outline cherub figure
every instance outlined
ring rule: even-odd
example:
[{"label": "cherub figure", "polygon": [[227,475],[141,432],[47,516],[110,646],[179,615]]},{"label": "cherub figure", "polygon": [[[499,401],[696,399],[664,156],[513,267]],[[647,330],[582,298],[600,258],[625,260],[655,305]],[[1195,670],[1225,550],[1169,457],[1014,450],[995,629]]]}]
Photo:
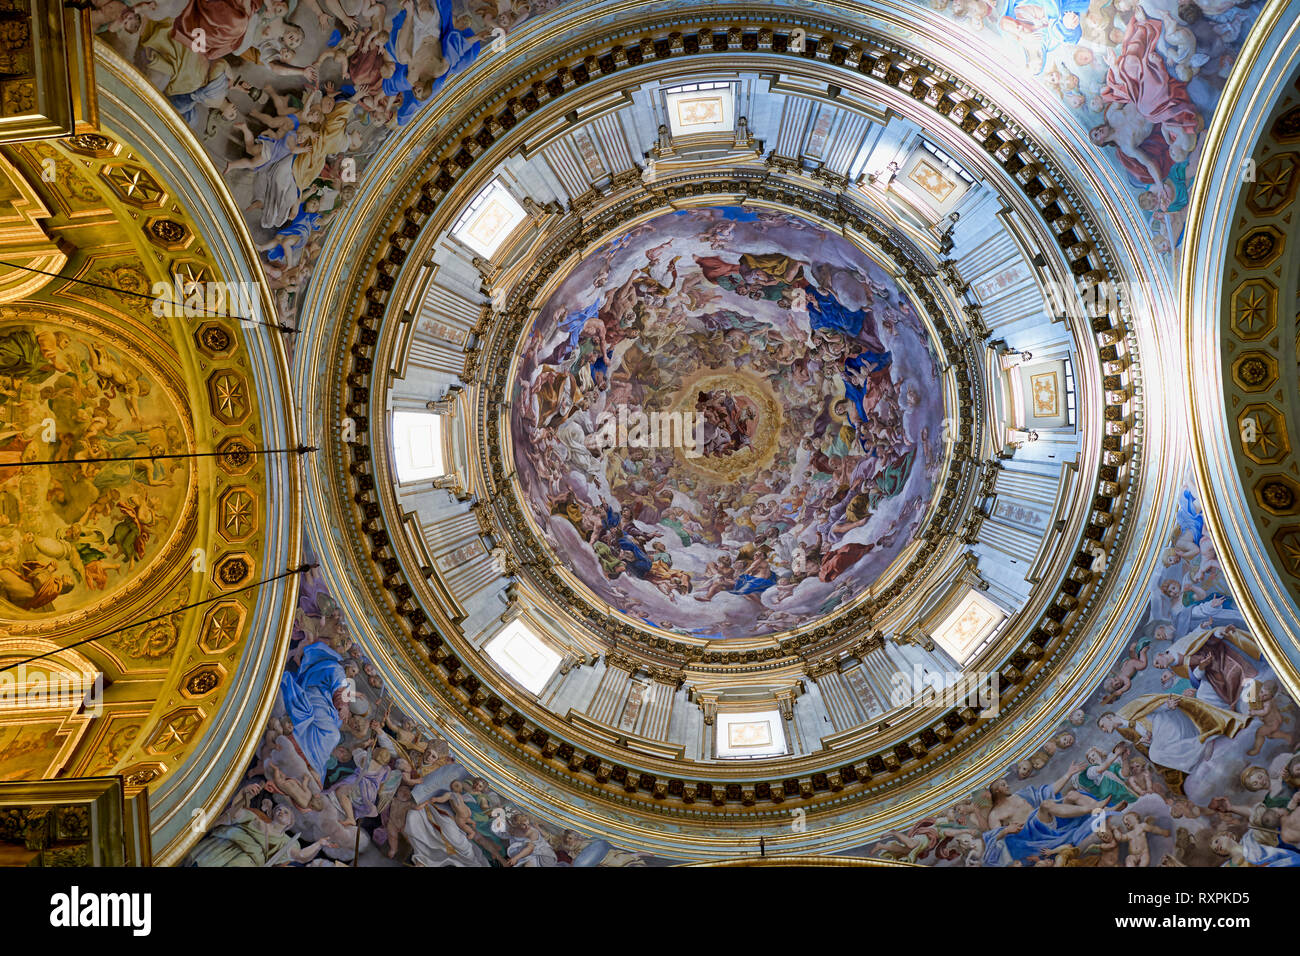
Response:
[{"label": "cherub figure", "polygon": [[107,0],[96,5],[89,15],[91,32],[96,34],[102,30],[122,36],[139,33],[142,23],[141,13],[157,10],[156,0],[145,0],[132,6],[120,0]]},{"label": "cherub figure", "polygon": [[1246,753],[1250,756],[1259,755],[1265,740],[1274,739],[1286,741],[1290,740],[1290,735],[1282,729],[1282,725],[1290,719],[1290,715],[1283,712],[1275,701],[1279,691],[1278,682],[1270,681],[1252,683],[1253,692],[1250,697],[1249,716],[1259,718],[1253,746]]},{"label": "cherub figure", "polygon": [[1148,816],[1144,819],[1140,818],[1136,812],[1131,811],[1123,815],[1122,819],[1124,826],[1123,834],[1129,848],[1129,853],[1125,860],[1125,867],[1146,867],[1150,865],[1150,850],[1148,842],[1148,834],[1170,836],[1170,831],[1156,826],[1154,817]]},{"label": "cherub figure", "polygon": [[1103,703],[1110,704],[1117,700],[1130,689],[1134,675],[1148,666],[1147,645],[1143,643],[1135,654],[1133,649],[1139,646],[1135,644],[1130,646],[1130,656],[1122,662],[1116,674],[1106,679],[1103,685],[1108,692],[1103,699]]}]

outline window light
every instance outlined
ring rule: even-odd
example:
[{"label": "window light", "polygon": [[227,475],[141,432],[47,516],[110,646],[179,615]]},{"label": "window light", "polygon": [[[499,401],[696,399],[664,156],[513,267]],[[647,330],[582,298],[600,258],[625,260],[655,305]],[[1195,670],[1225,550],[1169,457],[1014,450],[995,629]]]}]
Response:
[{"label": "window light", "polygon": [[683,85],[664,91],[670,130],[673,136],[679,136],[728,131],[734,130],[734,89],[732,84],[727,82],[710,82]]},{"label": "window light", "polygon": [[951,613],[941,622],[932,635],[934,641],[947,652],[958,665],[963,665],[1006,618],[1005,612],[993,602],[975,590],[970,590]]},{"label": "window light", "polygon": [[445,474],[441,443],[441,417],[433,413],[398,411],[393,414],[393,457],[398,481],[403,482],[435,478]]},{"label": "window light", "polygon": [[453,226],[452,235],[485,258],[491,258],[503,242],[524,219],[526,212],[499,180],[494,180],[472,200]]},{"label": "window light", "polygon": [[485,645],[485,650],[490,658],[510,677],[531,693],[538,694],[545,686],[561,662],[561,657],[523,622],[517,619],[512,621]]},{"label": "window light", "polygon": [[776,756],[788,753],[782,717],[778,710],[718,713],[715,721],[716,731],[716,753],[718,757],[727,758]]}]

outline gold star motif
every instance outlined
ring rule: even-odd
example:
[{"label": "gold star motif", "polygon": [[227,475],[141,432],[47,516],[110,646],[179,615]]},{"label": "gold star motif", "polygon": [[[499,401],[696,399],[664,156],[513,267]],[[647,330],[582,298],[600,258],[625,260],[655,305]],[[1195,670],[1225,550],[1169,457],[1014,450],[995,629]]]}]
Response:
[{"label": "gold star motif", "polygon": [[223,647],[235,639],[239,622],[239,614],[232,608],[224,608],[213,615],[210,626],[211,639],[209,643],[213,646]]},{"label": "gold star motif", "polygon": [[1278,552],[1289,573],[1300,576],[1300,537],[1293,533],[1278,541]]},{"label": "gold star motif", "polygon": [[162,191],[158,185],[145,170],[118,166],[106,171],[104,175],[123,198],[139,206],[156,203],[162,196]]},{"label": "gold star motif", "polygon": [[173,723],[169,723],[159,734],[159,742],[168,745],[180,744],[184,739],[182,733],[177,729]]},{"label": "gold star motif", "polygon": [[1256,189],[1259,196],[1259,204],[1265,206],[1272,205],[1270,201],[1275,194],[1280,196],[1286,192],[1291,178],[1291,170],[1288,166],[1287,171],[1280,171],[1259,180]]},{"label": "gold star motif", "polygon": [[245,534],[251,527],[252,500],[248,495],[241,493],[234,493],[227,499],[225,510],[225,524],[227,531],[237,536]]},{"label": "gold star motif", "polygon": [[124,187],[125,191],[128,196],[133,196],[138,192],[142,192],[140,185],[141,174],[138,170],[133,172],[124,177]]},{"label": "gold star motif", "polygon": [[1252,333],[1263,327],[1266,316],[1267,297],[1263,291],[1254,288],[1242,302],[1238,315],[1239,323],[1245,332]]},{"label": "gold star motif", "polygon": [[207,280],[207,270],[192,263],[186,263],[174,270],[174,277],[182,288],[184,295],[188,296],[197,290],[201,292],[203,283]]},{"label": "gold star motif", "polygon": [[226,414],[232,417],[242,412],[244,403],[243,384],[230,376],[223,376],[216,382],[215,389],[218,407]]},{"label": "gold star motif", "polygon": [[1281,447],[1274,434],[1275,424],[1271,418],[1263,417],[1258,424],[1256,432],[1256,440],[1249,445],[1259,457],[1264,458],[1268,457],[1276,450]]},{"label": "gold star motif", "polygon": [[158,750],[164,750],[186,743],[192,736],[194,731],[202,721],[193,713],[187,713],[174,717],[159,728],[154,737],[153,747]]}]

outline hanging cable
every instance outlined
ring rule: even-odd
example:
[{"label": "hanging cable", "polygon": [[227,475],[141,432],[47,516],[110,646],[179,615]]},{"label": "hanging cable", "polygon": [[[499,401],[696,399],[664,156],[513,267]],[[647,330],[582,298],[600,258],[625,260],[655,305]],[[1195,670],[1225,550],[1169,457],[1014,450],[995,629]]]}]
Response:
[{"label": "hanging cable", "polygon": [[240,448],[224,451],[184,453],[170,453],[139,456],[75,459],[29,460],[3,464],[0,468],[41,466],[42,465],[79,464],[140,461],[155,461],[173,459],[207,458],[212,457],[223,458],[243,455],[304,454],[316,451],[317,446],[299,446],[295,448],[283,449],[248,449]]},{"label": "hanging cable", "polygon": [[248,317],[231,315],[197,308],[169,299],[162,299],[150,293],[139,292],[60,273],[50,272],[11,262],[0,260],[0,266],[22,270],[50,277],[78,283],[123,295],[165,303],[178,309],[182,315],[189,313],[233,320],[238,322],[261,326],[291,334],[298,334],[297,328],[277,323],[268,322]]},{"label": "hanging cable", "polygon": [[141,621],[136,621],[109,631],[79,640],[70,644],[0,667],[0,672],[11,670],[60,653],[79,646],[106,638],[133,628],[142,626],[221,600],[229,599],[235,595],[289,576],[300,574],[318,567],[315,563],[301,565],[282,572],[276,575],[211,597],[173,610],[167,611]]}]

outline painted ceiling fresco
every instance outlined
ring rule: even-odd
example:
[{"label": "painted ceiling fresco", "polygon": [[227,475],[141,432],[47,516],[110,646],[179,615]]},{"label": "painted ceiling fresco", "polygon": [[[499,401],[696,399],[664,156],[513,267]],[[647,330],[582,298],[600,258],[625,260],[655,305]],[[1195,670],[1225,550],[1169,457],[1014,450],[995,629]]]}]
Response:
[{"label": "painted ceiling fresco", "polygon": [[494,790],[490,784],[457,761],[442,736],[411,721],[387,696],[382,678],[350,633],[342,610],[312,572],[304,576],[287,666],[280,683],[281,691],[256,756],[231,802],[185,861],[192,866],[232,866],[603,867],[661,865],[667,861],[616,847],[605,840],[554,826]]},{"label": "painted ceiling fresco", "polygon": [[[135,457],[185,449],[190,443],[183,401],[156,370],[145,371],[147,360],[99,323],[11,308],[0,311],[0,609],[5,617],[50,615],[90,606],[120,590],[158,558],[193,502],[190,469],[185,460],[92,462],[87,459]],[[18,463],[52,459],[69,463],[42,468],[24,468]]]},{"label": "painted ceiling fresco", "polygon": [[[94,0],[99,34],[136,65],[188,121],[227,177],[263,253],[263,264],[285,317],[296,313],[327,227],[348,203],[369,157],[487,48],[525,20],[561,7],[563,0],[501,0],[497,4],[456,0],[398,3],[392,0],[276,0],[244,3],[225,0]],[[951,18],[1057,96],[1127,181],[1146,217],[1153,247],[1170,253],[1180,244],[1189,192],[1209,118],[1261,3],[1226,0],[1035,0],[930,0],[929,7]]]},{"label": "painted ceiling fresco", "polygon": [[647,623],[707,638],[751,637],[809,623],[868,589],[909,542],[925,511],[942,458],[943,397],[935,361],[916,310],[884,268],[845,239],[786,213],[725,207],[678,211],[641,224],[586,257],[550,295],[523,344],[512,411],[512,439],[519,482],[529,506],[556,554],[599,599]]},{"label": "painted ceiling fresco", "polygon": [[[1147,614],[1107,677],[1035,751],[965,799],[846,854],[942,866],[1300,866],[1300,728],[1295,707],[1250,634],[1224,579],[1188,478],[1169,532],[1160,577],[1151,583]],[[281,701],[236,797],[188,860],[203,866],[320,865],[505,866],[662,865],[668,861],[618,848],[602,839],[555,827],[504,797],[454,759],[440,736],[414,724],[387,701],[382,678],[350,636],[340,609],[310,574],[305,581]]]},{"label": "painted ceiling fresco", "polygon": [[1168,255],[1181,244],[1190,193],[1206,131],[1237,53],[1264,4],[1229,0],[1003,0],[932,0],[933,5],[1006,53],[1008,63],[1023,63],[1023,70],[1058,97],[1092,141],[1120,171],[1146,217],[1153,249]]},{"label": "painted ceiling fresco", "polygon": [[[721,636],[769,633],[828,612],[870,584],[909,535],[917,501],[928,501],[938,408],[933,366],[916,318],[876,265],[833,241],[809,243],[806,223],[746,220],[716,209],[654,223],[652,232],[622,237],[558,288],[532,333],[513,430],[520,482],[561,558],[604,600],[662,626]],[[852,852],[939,865],[1294,865],[1300,862],[1300,762],[1295,705],[1280,688],[1228,592],[1189,484],[1144,621],[1107,679],[1034,754],[970,797]],[[94,0],[98,30],[166,95],[212,154],[245,212],[284,319],[296,313],[327,229],[350,201],[370,157],[479,55],[493,34],[561,5],[553,0],[403,2],[395,0]],[[633,865],[662,862],[544,822],[459,764],[442,738],[391,708],[379,674],[349,635],[340,610],[310,575],[304,581],[294,639],[274,715],[236,798],[190,855],[196,865]],[[932,0],[924,7],[949,18],[1060,100],[1136,197],[1153,247],[1171,255],[1179,246],[1206,127],[1260,3],[1228,0]],[[153,379],[141,374],[134,413],[74,337],[33,319],[0,327],[0,338],[27,329],[35,346],[0,346],[4,427],[0,519],[24,500],[8,469],[47,398],[26,395],[24,377],[51,368],[109,396],[72,413],[83,440],[148,442],[172,420]],[[80,588],[118,588],[161,538],[171,505],[155,509],[149,538],[97,513],[70,531],[79,495],[129,477],[70,470],[72,485],[50,499],[67,510],[48,546],[84,569]],[[706,417],[698,451],[606,447],[598,414],[629,410],[698,412]],[[1,560],[21,581],[2,581],[6,614],[57,611],[65,580],[27,581],[18,562]],[[113,504],[173,495],[182,475],[132,473]],[[677,347],[709,324],[723,335],[705,352]],[[0,738],[15,758],[48,744]],[[765,537],[771,527],[784,532],[801,546],[784,550]],[[62,371],[39,343],[52,332]],[[127,370],[132,357],[118,349],[106,357]],[[8,542],[15,559],[39,544]]]},{"label": "painted ceiling fresco", "polygon": [[294,312],[329,222],[352,196],[363,166],[386,136],[410,122],[415,113],[476,58],[495,27],[506,29],[556,3],[463,4],[445,0],[401,4],[350,0],[271,0],[265,3],[218,0],[153,0],[135,5],[111,0],[98,4],[101,36],[133,62],[187,120],[226,175],[264,256],[263,265],[285,316]]},{"label": "painted ceiling fresco", "polygon": [[33,142],[5,148],[0,167],[9,208],[0,241],[0,466],[0,665],[7,679],[40,673],[50,685],[100,675],[101,689],[6,700],[0,716],[0,780],[121,774],[134,787],[161,782],[193,752],[235,682],[231,678],[254,630],[272,623],[252,620],[253,593],[228,594],[269,557],[262,517],[266,491],[263,462],[151,457],[263,444],[259,393],[252,387],[247,342],[237,324],[215,315],[200,321],[148,307],[152,283],[180,274],[196,282],[220,277],[219,260],[185,207],[184,195],[145,158],[150,150],[132,145],[115,130],[75,140]]},{"label": "painted ceiling fresco", "polygon": [[853,853],[942,866],[1300,866],[1300,724],[1295,703],[1286,693],[1251,633],[1226,582],[1188,475],[1163,554],[1161,573],[1150,583],[1147,614],[1103,682],[1036,751],[983,788],[951,806]]}]

